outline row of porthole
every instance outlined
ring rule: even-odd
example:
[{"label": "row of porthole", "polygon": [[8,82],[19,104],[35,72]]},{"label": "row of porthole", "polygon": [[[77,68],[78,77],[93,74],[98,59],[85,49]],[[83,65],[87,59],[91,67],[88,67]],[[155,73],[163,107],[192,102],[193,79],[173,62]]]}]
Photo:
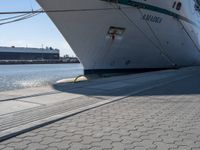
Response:
[{"label": "row of porthole", "polygon": [[177,8],[175,9],[179,11],[180,9],[181,11],[182,3],[181,2],[174,2],[173,5],[172,9],[173,8]]}]

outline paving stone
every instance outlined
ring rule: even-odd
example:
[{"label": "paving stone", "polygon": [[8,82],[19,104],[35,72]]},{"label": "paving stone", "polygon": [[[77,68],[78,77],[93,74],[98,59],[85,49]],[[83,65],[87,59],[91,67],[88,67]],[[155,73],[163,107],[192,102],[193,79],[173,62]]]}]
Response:
[{"label": "paving stone", "polygon": [[170,148],[170,150],[191,150],[192,148],[188,146],[178,146],[178,148]]},{"label": "paving stone", "polygon": [[3,149],[1,150],[15,150],[15,148],[11,147],[7,147]]},{"label": "paving stone", "polygon": [[92,136],[84,136],[83,138],[82,136],[82,140],[81,143],[84,144],[92,144],[94,142],[101,142],[101,139],[90,137]]},{"label": "paving stone", "polygon": [[[23,142],[25,140],[22,138],[12,138],[8,141],[4,141],[3,143],[6,144],[10,143],[8,144],[12,143],[16,143]],[[27,138],[25,139],[28,141],[29,141]],[[32,138],[32,137],[31,136],[31,138]]]},{"label": "paving stone", "polygon": [[45,137],[45,139],[44,137],[40,143],[41,144],[47,145],[53,143],[54,142],[58,142],[62,140],[58,138],[56,138],[56,139],[52,137]]},{"label": "paving stone", "polygon": [[12,147],[14,147],[16,149],[24,149],[28,147],[28,143],[29,144],[32,142],[30,141],[29,141],[25,139],[26,140],[24,140],[21,142],[15,143],[11,143],[7,144],[7,146]]},{"label": "paving stone", "polygon": [[2,149],[6,147],[5,145],[0,145],[0,149]]},{"label": "paving stone", "polygon": [[90,148],[90,150],[102,150],[102,148],[100,147],[94,147]]},{"label": "paving stone", "polygon": [[75,150],[88,149],[92,148],[92,146],[90,145],[86,145],[79,143],[74,143],[76,142],[72,143],[71,142],[69,150]]},{"label": "paving stone", "polygon": [[64,132],[59,131],[58,133],[57,131],[54,137],[55,138],[59,138],[57,139],[62,138],[68,135]]},{"label": "paving stone", "polygon": [[[84,139],[82,139],[82,135],[74,135],[70,137],[69,137],[71,142],[80,142]],[[65,138],[67,137],[63,138],[63,139],[67,139]]]},{"label": "paving stone", "polygon": [[109,136],[104,136],[103,139],[110,140],[113,142],[121,142],[122,140],[120,136],[120,134],[112,134]]},{"label": "paving stone", "polygon": [[190,150],[199,150],[200,148],[200,147],[195,147],[197,148],[193,148]]},{"label": "paving stone", "polygon": [[58,148],[54,147],[48,147],[48,150],[58,150]]},{"label": "paving stone", "polygon": [[26,137],[26,139],[31,141],[33,143],[39,142],[37,143],[41,142],[42,142],[42,141],[44,137],[45,136],[39,135],[38,135],[34,137]]},{"label": "paving stone", "polygon": [[169,144],[175,144],[175,143],[177,140],[177,138],[175,138],[168,136],[161,136],[160,138],[162,139],[164,143]]},{"label": "paving stone", "polygon": [[134,147],[133,150],[146,150],[146,148],[144,147]]},{"label": "paving stone", "polygon": [[135,140],[129,136],[123,136],[121,137],[122,139],[121,143],[126,144],[134,144],[132,143],[137,141],[133,141]]},{"label": "paving stone", "polygon": [[47,131],[38,132],[40,133],[38,134],[44,135],[46,137],[51,137],[55,136],[56,132],[56,130],[55,129],[51,129],[51,128]]},{"label": "paving stone", "polygon": [[49,148],[48,147],[48,145],[45,145],[37,143],[32,143],[28,145],[27,149],[30,150],[28,149],[35,150],[41,150]]},{"label": "paving stone", "polygon": [[101,147],[103,149],[112,149],[113,145],[112,147],[112,141],[110,140],[103,140],[100,142],[93,142],[91,145],[94,147]]},{"label": "paving stone", "polygon": [[113,148],[111,149],[116,150],[123,150],[124,149],[133,147],[133,146],[126,144],[124,144],[120,142],[113,142],[112,144]]},{"label": "paving stone", "polygon": [[54,142],[50,144],[49,145],[49,146],[56,147],[59,149],[68,149],[70,146],[71,142],[69,141],[62,141],[60,142]]},{"label": "paving stone", "polygon": [[179,147],[177,145],[173,144],[167,144],[160,142],[155,142],[154,144],[156,145],[156,149],[161,150],[167,150],[172,149],[176,149]]},{"label": "paving stone", "polygon": [[[150,139],[152,140],[141,140],[143,141],[138,144],[146,148],[147,149],[155,149],[157,147],[154,143],[153,145],[154,142],[154,139]],[[136,144],[135,142],[134,144]]]}]

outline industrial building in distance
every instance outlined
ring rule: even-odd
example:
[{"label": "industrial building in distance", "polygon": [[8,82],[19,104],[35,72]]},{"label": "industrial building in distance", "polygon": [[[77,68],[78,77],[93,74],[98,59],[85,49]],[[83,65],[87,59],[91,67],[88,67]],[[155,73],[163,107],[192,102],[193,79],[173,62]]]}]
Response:
[{"label": "industrial building in distance", "polygon": [[0,47],[0,64],[22,64],[47,63],[78,63],[79,61],[73,57],[71,61],[71,59],[69,56],[68,61],[62,61],[64,60],[60,58],[60,51],[51,47],[41,48],[33,48],[21,47],[17,47],[11,46],[13,47]]},{"label": "industrial building in distance", "polygon": [[48,48],[42,49],[44,48],[38,49],[40,48],[31,48],[17,47],[11,46],[13,47],[0,47],[0,60],[59,60],[59,51],[58,49]]}]

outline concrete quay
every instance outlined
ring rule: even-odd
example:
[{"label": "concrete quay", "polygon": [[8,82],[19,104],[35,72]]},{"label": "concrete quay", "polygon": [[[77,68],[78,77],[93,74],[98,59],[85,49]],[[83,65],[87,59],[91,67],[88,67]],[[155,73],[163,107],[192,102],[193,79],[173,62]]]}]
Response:
[{"label": "concrete quay", "polygon": [[169,70],[139,74],[98,79],[85,82],[75,83],[62,83],[46,87],[33,88],[4,92],[0,93],[0,149],[12,149],[17,150],[26,149],[41,150],[45,149],[72,150],[154,150],[200,150],[200,67],[193,67],[176,70]]}]

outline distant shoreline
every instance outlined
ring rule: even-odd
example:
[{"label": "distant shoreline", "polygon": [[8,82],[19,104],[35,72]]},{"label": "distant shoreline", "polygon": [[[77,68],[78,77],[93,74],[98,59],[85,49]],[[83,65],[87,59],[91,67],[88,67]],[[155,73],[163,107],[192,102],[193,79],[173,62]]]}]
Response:
[{"label": "distant shoreline", "polygon": [[0,60],[0,65],[13,65],[17,64],[15,65],[20,64],[68,64],[77,63],[77,64],[81,62],[77,61],[71,61],[55,60]]}]

